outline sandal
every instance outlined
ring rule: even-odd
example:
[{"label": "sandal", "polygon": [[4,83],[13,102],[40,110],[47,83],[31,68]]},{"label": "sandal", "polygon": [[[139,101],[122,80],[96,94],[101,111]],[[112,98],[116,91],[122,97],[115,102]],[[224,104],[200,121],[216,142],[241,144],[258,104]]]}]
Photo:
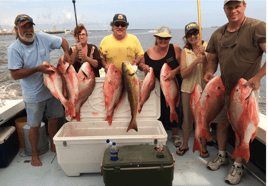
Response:
[{"label": "sandal", "polygon": [[202,151],[200,154],[200,157],[205,158],[209,157],[209,155],[208,151],[204,151],[206,152]]},{"label": "sandal", "polygon": [[[173,143],[173,144],[176,148],[181,146],[182,143],[179,137],[178,135],[172,135]],[[175,140],[174,141],[174,137],[175,137],[179,138],[179,139]]]},{"label": "sandal", "polygon": [[[176,152],[177,155],[182,156],[186,153],[184,152],[186,152],[190,149],[189,148],[183,149],[179,148]],[[182,152],[182,154],[178,154],[178,150],[180,152]]]}]

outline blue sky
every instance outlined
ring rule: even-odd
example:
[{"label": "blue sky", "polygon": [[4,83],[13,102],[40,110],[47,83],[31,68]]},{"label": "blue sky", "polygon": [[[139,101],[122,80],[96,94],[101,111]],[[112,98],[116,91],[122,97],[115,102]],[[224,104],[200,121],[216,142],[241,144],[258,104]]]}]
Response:
[{"label": "blue sky", "polygon": [[[129,29],[155,29],[160,25],[166,25],[173,29],[182,28],[188,23],[193,21],[198,22],[197,4],[197,0],[124,0],[76,0],[76,7],[78,23],[84,23],[89,30],[110,29],[109,24],[115,13],[122,13],[126,15],[130,24]],[[74,9],[72,0],[7,0],[0,0],[0,24],[2,28],[13,29],[15,17],[21,13],[29,14],[34,20],[35,24],[35,29],[52,29],[56,25],[57,30],[68,29],[73,29],[75,26]],[[201,18],[202,27],[220,26],[227,22],[227,19],[223,10],[223,0],[200,0],[201,6]],[[247,0],[246,16],[255,18],[266,22],[266,0]]]}]

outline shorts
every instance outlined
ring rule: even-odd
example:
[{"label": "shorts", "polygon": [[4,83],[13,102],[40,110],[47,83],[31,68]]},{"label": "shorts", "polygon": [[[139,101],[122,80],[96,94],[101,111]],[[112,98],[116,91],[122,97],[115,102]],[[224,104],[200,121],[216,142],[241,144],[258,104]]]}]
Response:
[{"label": "shorts", "polygon": [[190,103],[190,99],[191,93],[181,92],[182,102],[183,115],[183,119],[182,130],[187,132],[191,132],[193,129],[194,120],[193,116],[191,112]]},{"label": "shorts", "polygon": [[46,113],[46,117],[49,119],[55,118],[59,118],[64,116],[64,110],[62,105],[60,101],[53,96],[53,97],[50,98],[44,101],[39,102],[35,103],[26,103],[25,101],[25,107],[27,115],[27,124],[31,127],[38,127],[41,123],[43,118],[44,112]]},{"label": "shorts", "polygon": [[[217,116],[213,122],[214,123],[229,123],[227,115],[228,106],[229,102],[229,96],[225,96],[225,104],[223,109],[222,110]],[[259,103],[259,97],[260,89],[253,91],[255,95],[257,104]]]}]

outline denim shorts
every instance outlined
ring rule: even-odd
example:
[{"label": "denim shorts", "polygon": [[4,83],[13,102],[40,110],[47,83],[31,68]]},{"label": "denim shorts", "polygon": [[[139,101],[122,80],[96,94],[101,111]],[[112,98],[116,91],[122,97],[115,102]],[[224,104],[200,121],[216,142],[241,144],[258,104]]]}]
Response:
[{"label": "denim shorts", "polygon": [[64,115],[64,110],[62,105],[60,101],[53,96],[53,97],[50,98],[44,101],[39,102],[35,103],[26,103],[25,101],[25,107],[27,115],[27,124],[31,127],[38,127],[41,123],[45,112],[46,114],[47,119],[58,118],[63,117]]}]

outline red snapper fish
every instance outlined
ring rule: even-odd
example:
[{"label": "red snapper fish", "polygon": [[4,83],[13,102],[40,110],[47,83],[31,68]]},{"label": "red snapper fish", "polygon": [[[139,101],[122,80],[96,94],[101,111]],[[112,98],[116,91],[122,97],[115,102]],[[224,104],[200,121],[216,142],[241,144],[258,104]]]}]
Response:
[{"label": "red snapper fish", "polygon": [[128,94],[128,100],[130,105],[131,111],[131,116],[132,116],[131,120],[127,129],[127,132],[131,129],[138,131],[136,118],[138,110],[139,98],[139,81],[135,71],[132,67],[132,66],[129,61],[124,61],[122,64],[122,68],[123,76],[124,86]]},{"label": "red snapper fish", "polygon": [[66,89],[68,100],[75,106],[71,108],[70,108],[68,112],[64,112],[66,113],[65,116],[72,115],[72,117],[75,117],[76,113],[74,107],[76,107],[77,103],[78,93],[79,95],[78,84],[79,84],[78,81],[77,74],[73,66],[68,63],[64,63],[63,60],[63,56],[61,56],[58,62],[57,68],[64,78],[66,83]]},{"label": "red snapper fish", "polygon": [[119,107],[118,106],[122,99],[123,95],[123,79],[121,71],[113,64],[110,64],[106,75],[105,78],[105,80],[103,84],[103,91],[105,102],[105,107],[107,110],[105,117],[105,121],[108,121],[109,125],[111,125],[114,111],[115,110]]},{"label": "red snapper fish", "polygon": [[146,75],[143,81],[144,82],[140,82],[141,91],[140,92],[140,103],[138,111],[140,113],[144,104],[148,99],[152,90],[154,89],[155,85],[155,77],[154,72],[152,67],[150,67],[150,70]]},{"label": "red snapper fish", "polygon": [[43,62],[44,65],[48,65],[50,70],[51,70],[54,72],[49,75],[50,74],[43,74],[44,81],[44,85],[47,86],[50,91],[54,97],[60,100],[64,107],[65,107],[66,111],[73,106],[64,95],[65,89],[65,82],[60,73],[55,67],[50,64],[46,62]]},{"label": "red snapper fish", "polygon": [[235,133],[236,138],[240,143],[235,149],[231,157],[231,158],[240,157],[244,158],[245,161],[248,162],[250,157],[249,144],[250,140],[253,141],[256,135],[260,119],[259,118],[259,110],[254,93],[249,86],[245,87],[244,84],[247,82],[244,78],[239,79],[237,85],[233,89],[230,95],[228,108],[227,115],[230,122]]},{"label": "red snapper fish", "polygon": [[168,72],[172,70],[168,64],[166,62],[162,67],[160,73],[160,86],[162,90],[165,97],[167,108],[169,105],[170,109],[170,122],[172,122],[175,120],[178,124],[179,120],[176,110],[176,107],[178,107],[180,102],[180,90],[179,85],[177,81],[176,77],[171,79],[166,80],[166,78],[165,78]]},{"label": "red snapper fish", "polygon": [[224,95],[225,97],[225,88],[222,81],[220,76],[217,76],[210,80],[207,84],[203,92],[201,87],[198,83],[195,87],[190,97],[190,106],[192,114],[194,119],[195,127],[195,138],[193,147],[193,151],[194,153],[196,149],[200,152],[202,151],[200,142],[200,138],[205,137],[208,141],[210,137],[210,135],[209,126],[219,113],[220,113],[224,106],[225,100]]},{"label": "red snapper fish", "polygon": [[85,102],[92,93],[94,89],[95,85],[95,75],[93,70],[88,62],[84,62],[80,68],[78,73],[77,76],[79,84],[78,87],[79,93],[77,98],[76,99],[77,104],[76,105],[75,110],[76,114],[75,115],[75,119],[78,121],[80,121],[80,109]]}]

